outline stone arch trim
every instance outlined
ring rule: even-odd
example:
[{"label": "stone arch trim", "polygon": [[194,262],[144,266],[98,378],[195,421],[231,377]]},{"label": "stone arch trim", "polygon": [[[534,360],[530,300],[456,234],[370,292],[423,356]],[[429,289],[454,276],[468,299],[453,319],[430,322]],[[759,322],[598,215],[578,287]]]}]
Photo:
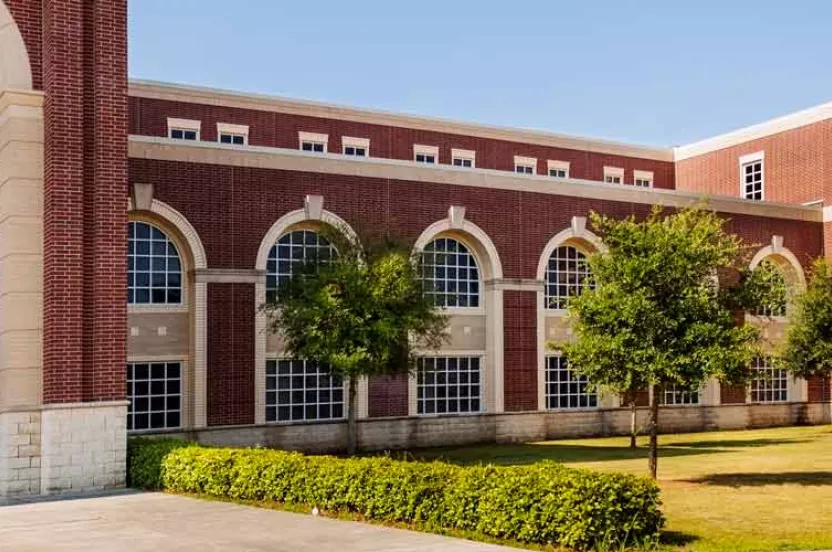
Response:
[{"label": "stone arch trim", "polygon": [[535,277],[539,280],[545,280],[546,276],[546,270],[550,256],[559,247],[563,245],[574,245],[588,253],[595,252],[602,252],[606,251],[606,247],[598,236],[590,231],[579,225],[573,224],[570,228],[565,229],[553,236],[545,246],[540,257]]},{"label": "stone arch trim", "polygon": [[788,284],[792,285],[798,290],[805,288],[806,282],[805,274],[802,265],[794,254],[788,249],[782,246],[769,245],[758,250],[749,264],[749,269],[754,270],[763,260],[772,259],[778,266],[787,268],[785,275]]},{"label": "stone arch trim", "polygon": [[[192,385],[187,386],[192,391],[192,397],[184,399],[191,404],[191,419],[193,428],[207,427],[207,283],[194,280],[192,281],[193,289],[193,303],[191,307],[193,325],[192,368],[190,372],[193,381]],[[188,248],[193,270],[207,269],[207,259],[204,247],[196,230],[183,214],[160,200],[152,199],[149,210],[135,210],[131,199],[127,210],[132,213],[151,213],[176,229],[185,241]]]},{"label": "stone arch trim", "polygon": [[33,90],[32,70],[28,52],[19,28],[4,1],[0,0],[0,89]]},{"label": "stone arch trim", "polygon": [[417,239],[414,245],[414,252],[420,252],[435,238],[441,235],[446,235],[450,237],[457,237],[470,248],[480,264],[480,269],[484,271],[483,279],[503,279],[503,273],[502,264],[496,247],[486,232],[474,223],[464,219],[461,224],[455,224],[449,217],[436,222],[427,227]]}]

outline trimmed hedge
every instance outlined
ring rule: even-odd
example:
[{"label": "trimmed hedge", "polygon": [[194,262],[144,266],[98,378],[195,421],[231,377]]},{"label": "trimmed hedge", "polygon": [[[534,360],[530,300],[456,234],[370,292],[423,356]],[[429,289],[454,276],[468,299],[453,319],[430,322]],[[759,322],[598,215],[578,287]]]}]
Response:
[{"label": "trimmed hedge", "polygon": [[498,538],[533,543],[553,543],[577,549],[640,544],[656,539],[665,520],[660,511],[659,489],[652,481],[624,474],[604,474],[564,467],[551,461],[525,466],[459,466],[438,462],[409,462],[380,457],[346,459],[264,449],[207,448],[179,441],[139,439],[130,443],[128,473],[132,486],[252,501],[270,501],[313,507],[332,512],[351,512],[372,520],[413,523],[428,528],[468,531]]}]

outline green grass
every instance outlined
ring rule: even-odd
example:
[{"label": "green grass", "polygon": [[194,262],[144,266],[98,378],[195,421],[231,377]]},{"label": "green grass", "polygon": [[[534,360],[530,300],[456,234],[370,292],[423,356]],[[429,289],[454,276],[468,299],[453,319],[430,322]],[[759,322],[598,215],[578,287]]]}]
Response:
[{"label": "green grass", "polygon": [[[659,480],[662,490],[663,510],[669,520],[664,539],[666,549],[674,551],[762,551],[832,549],[832,426],[817,426],[660,436]],[[646,439],[640,437],[638,450],[631,450],[625,437],[557,441],[515,445],[491,445],[416,451],[411,454],[418,459],[439,459],[460,463],[524,464],[546,459],[603,471],[618,471],[647,476]]]}]

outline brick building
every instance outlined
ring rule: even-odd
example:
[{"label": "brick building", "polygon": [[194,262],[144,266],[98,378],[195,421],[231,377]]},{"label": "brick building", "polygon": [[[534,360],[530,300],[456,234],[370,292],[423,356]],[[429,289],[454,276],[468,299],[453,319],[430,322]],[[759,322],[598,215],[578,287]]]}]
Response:
[{"label": "brick building", "polygon": [[[345,437],[343,385],[302,360],[285,358],[279,337],[267,333],[259,307],[305,254],[330,250],[316,230],[327,224],[390,231],[426,253],[434,296],[451,316],[448,346],[424,358],[425,369],[413,377],[374,377],[359,384],[359,446],[374,449],[625,432],[629,418],[618,397],[594,394],[545,343],[570,336],[564,317],[568,295],[580,291],[586,271],[585,255],[604,246],[585,224],[590,210],[618,216],[647,214],[652,205],[685,206],[707,197],[708,206],[728,218],[728,228],[759,248],[751,263],[774,262],[791,288],[801,287],[810,261],[828,251],[832,172],[832,103],[680,148],[652,148],[562,135],[494,127],[216,90],[126,79],[126,0],[0,0],[0,497],[123,485],[126,433],[173,433],[215,443],[257,444],[320,451],[341,448]],[[744,390],[711,383],[696,392],[667,389],[662,417],[666,430],[733,428],[830,421],[829,383],[794,379],[760,361],[761,377]],[[776,343],[788,322],[788,309],[775,311],[765,333]]]}]

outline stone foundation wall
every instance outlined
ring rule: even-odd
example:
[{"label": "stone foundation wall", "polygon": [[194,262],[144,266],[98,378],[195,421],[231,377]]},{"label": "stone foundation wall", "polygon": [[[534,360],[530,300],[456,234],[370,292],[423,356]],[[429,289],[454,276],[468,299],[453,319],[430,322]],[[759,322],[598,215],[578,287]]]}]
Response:
[{"label": "stone foundation wall", "polygon": [[[626,409],[599,409],[567,412],[534,412],[484,415],[369,419],[359,421],[359,446],[363,451],[388,450],[485,443],[516,443],[565,438],[624,435],[630,431],[630,412]],[[745,429],[806,424],[832,423],[832,403],[785,403],[780,404],[730,405],[691,407],[663,407],[660,414],[660,425],[662,433],[680,433],[724,429]],[[201,443],[225,446],[259,446],[319,453],[340,451],[345,447],[346,425],[342,423],[309,423],[303,424],[218,427],[171,435],[195,440]],[[637,421],[640,428],[646,427],[648,411],[643,408],[638,410]]]},{"label": "stone foundation wall", "polygon": [[8,412],[0,414],[0,497],[15,497],[39,493],[41,484],[40,471],[41,415],[39,411],[24,411],[20,412]]}]

